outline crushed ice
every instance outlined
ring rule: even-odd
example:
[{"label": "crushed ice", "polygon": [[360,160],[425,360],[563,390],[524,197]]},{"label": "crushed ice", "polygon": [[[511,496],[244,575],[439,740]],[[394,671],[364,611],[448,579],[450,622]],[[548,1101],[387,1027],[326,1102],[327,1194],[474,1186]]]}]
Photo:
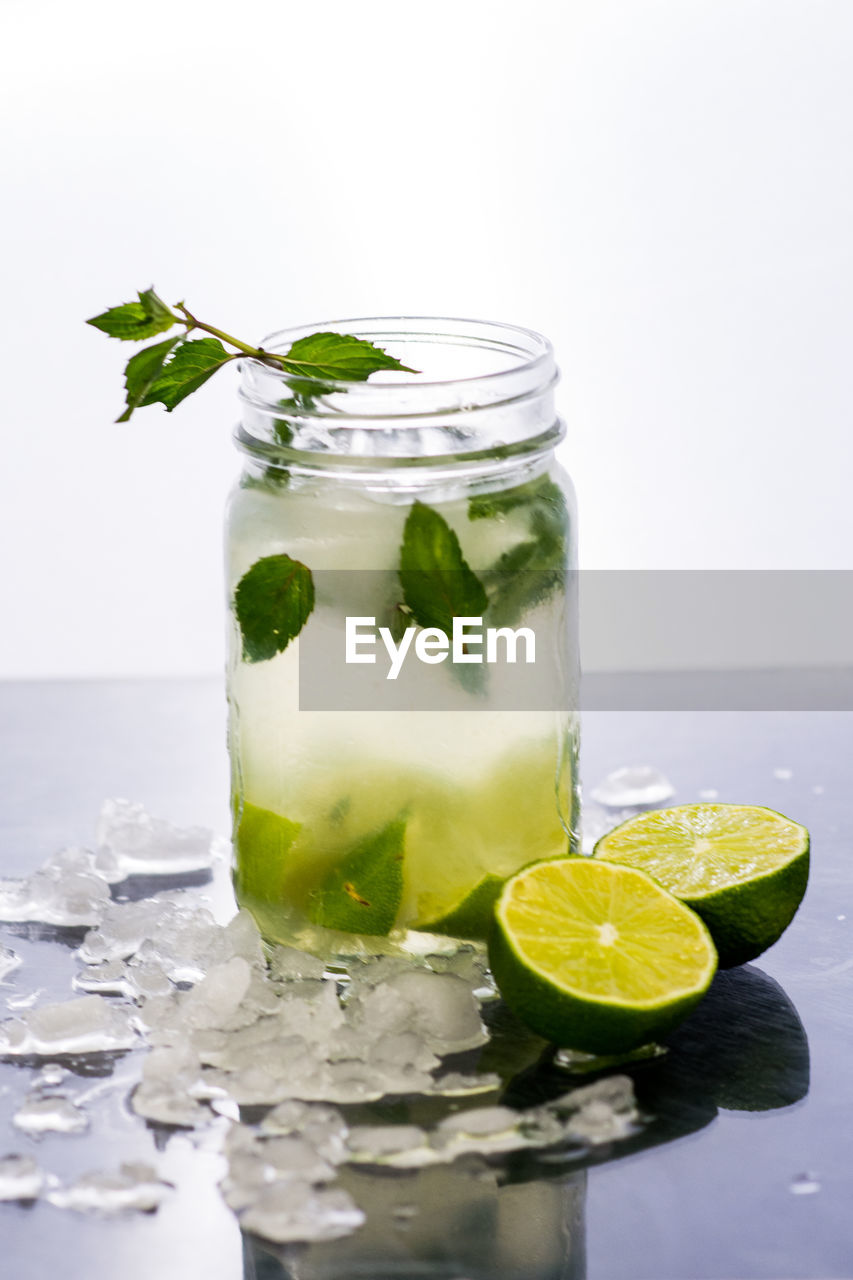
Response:
[{"label": "crushed ice", "polygon": [[[341,1165],[419,1169],[474,1153],[482,1155],[551,1148],[573,1154],[627,1137],[640,1123],[630,1078],[614,1075],[525,1111],[476,1101],[486,1095],[499,1096],[501,1077],[471,1068],[470,1060],[489,1041],[479,1002],[492,996],[483,956],[473,948],[410,960],[387,956],[354,960],[346,974],[329,973],[320,959],[291,947],[274,947],[267,956],[251,915],[241,910],[224,926],[185,888],[131,901],[116,901],[111,888],[133,876],[178,876],[211,868],[217,845],[202,829],[180,830],[147,815],[138,805],[113,800],[102,807],[96,850],[64,850],[26,880],[0,882],[0,918],[87,929],[75,953],[74,999],[31,1007],[39,993],[6,1000],[16,1016],[0,1021],[0,1057],[41,1065],[14,1116],[14,1126],[30,1140],[46,1133],[83,1134],[90,1120],[82,1105],[99,1090],[75,1097],[67,1091],[65,1060],[146,1049],[131,1057],[130,1106],[137,1115],[156,1125],[201,1131],[223,1142],[227,1166],[221,1193],[245,1229],[278,1242],[332,1240],[358,1229],[365,1214],[336,1182]],[[122,1164],[118,1171],[92,1172],[65,1186],[23,1154],[0,1159],[0,1199],[45,1199],[58,1208],[97,1213],[154,1212],[173,1189],[147,1164]],[[341,1107],[406,1096],[451,1098],[458,1109],[431,1124],[349,1124]],[[634,769],[621,784],[633,803],[652,803],[667,780]],[[0,950],[0,974],[12,972],[18,957]],[[263,1119],[248,1125],[240,1107],[264,1108]],[[603,819],[613,826],[612,804]]]}]

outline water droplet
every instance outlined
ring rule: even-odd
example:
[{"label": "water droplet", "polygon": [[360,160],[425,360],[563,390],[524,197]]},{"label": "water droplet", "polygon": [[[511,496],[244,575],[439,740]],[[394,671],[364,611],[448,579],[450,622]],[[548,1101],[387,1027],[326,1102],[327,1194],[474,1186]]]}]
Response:
[{"label": "water droplet", "polygon": [[788,781],[793,777],[793,772],[790,768],[784,767],[778,767],[773,770],[773,775],[777,780]]},{"label": "water droplet", "polygon": [[825,794],[825,787],[819,784],[812,787],[812,793],[819,796]]},{"label": "water droplet", "polygon": [[714,801],[718,799],[719,795],[719,791],[714,788],[707,788],[699,791],[699,798],[704,801]]},{"label": "water droplet", "polygon": [[847,919],[846,914],[842,913],[843,914],[838,914],[836,917],[837,921],[843,921]]}]

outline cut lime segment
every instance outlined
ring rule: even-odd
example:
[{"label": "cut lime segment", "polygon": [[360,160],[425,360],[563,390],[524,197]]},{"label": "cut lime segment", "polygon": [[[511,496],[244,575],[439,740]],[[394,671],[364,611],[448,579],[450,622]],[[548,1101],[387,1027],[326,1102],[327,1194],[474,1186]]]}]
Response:
[{"label": "cut lime segment", "polygon": [[234,840],[236,855],[235,890],[239,898],[248,898],[276,903],[283,901],[284,891],[283,887],[290,851],[302,825],[268,810],[244,802],[235,827]]},{"label": "cut lime segment", "polygon": [[445,915],[436,920],[417,924],[415,928],[424,931],[466,939],[487,940],[493,920],[495,904],[500,894],[504,881],[502,877],[487,873],[462,900]]},{"label": "cut lime segment", "polygon": [[715,941],[723,968],[752,960],[777,941],[791,921],[805,893],[809,869],[809,834],[805,828],[771,809],[727,804],[692,804],[643,813],[614,829],[595,845],[594,856],[642,869],[703,917]]},{"label": "cut lime segment", "polygon": [[311,921],[326,928],[359,934],[387,935],[393,926],[402,899],[405,820],[396,820],[389,823],[376,833],[359,843],[334,864],[319,887],[312,892],[307,916]]},{"label": "cut lime segment", "polygon": [[621,1054],[665,1034],[681,1021],[706,991],[716,969],[716,951],[702,920],[643,872],[587,858],[571,857],[534,864],[507,880],[495,912],[496,925],[489,943],[490,965],[501,993],[509,1007],[539,1034],[559,1045],[598,1054]]}]

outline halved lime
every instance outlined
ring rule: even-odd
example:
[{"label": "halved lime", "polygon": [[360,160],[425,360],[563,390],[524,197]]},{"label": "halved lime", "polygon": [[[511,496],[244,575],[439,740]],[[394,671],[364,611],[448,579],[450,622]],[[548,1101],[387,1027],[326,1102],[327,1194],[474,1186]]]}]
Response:
[{"label": "halved lime", "polygon": [[494,908],[504,882],[502,877],[487,872],[468,893],[445,914],[438,919],[415,925],[418,930],[465,939],[487,940],[494,917]]},{"label": "halved lime", "polygon": [[583,857],[569,857],[534,864],[507,880],[498,903],[488,952],[492,971],[506,1004],[534,1030],[556,1044],[597,1054],[621,1054],[666,1034],[686,1016],[708,988],[716,968],[716,952],[707,929],[699,917],[641,871]]},{"label": "halved lime", "polygon": [[803,826],[770,809],[752,806],[705,803],[646,812],[627,821],[597,841],[593,856],[642,869],[703,917],[716,943],[722,967],[730,967],[753,959],[778,940],[791,921],[805,893],[809,870],[809,833]]}]

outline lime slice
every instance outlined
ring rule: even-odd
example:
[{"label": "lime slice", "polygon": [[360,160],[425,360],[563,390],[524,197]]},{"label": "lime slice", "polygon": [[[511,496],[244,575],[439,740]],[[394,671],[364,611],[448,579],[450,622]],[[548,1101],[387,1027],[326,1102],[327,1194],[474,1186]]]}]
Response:
[{"label": "lime slice", "polygon": [[393,926],[402,899],[405,820],[395,820],[360,842],[333,865],[317,889],[312,892],[307,915],[312,922],[326,928],[359,934],[387,935]]},{"label": "lime slice", "polygon": [[702,916],[715,941],[723,968],[752,960],[777,941],[791,921],[805,893],[809,869],[809,834],[804,827],[767,808],[724,804],[695,804],[642,813],[606,834],[595,846],[594,856],[640,868]]},{"label": "lime slice", "polygon": [[278,903],[283,900],[283,885],[290,850],[300,830],[300,824],[268,810],[244,802],[236,823],[233,837],[236,855],[236,864],[234,877],[235,891],[241,900],[249,899]]},{"label": "lime slice", "polygon": [[686,1016],[708,988],[716,968],[716,952],[702,920],[643,872],[579,856],[536,863],[507,880],[496,909],[496,925],[489,943],[490,965],[505,1002],[528,1026],[556,1044],[597,1054],[621,1054],[666,1034]]},{"label": "lime slice", "polygon": [[418,924],[413,927],[423,931],[466,939],[487,940],[494,917],[494,908],[504,882],[503,878],[489,873],[482,877],[470,892],[445,915],[436,920]]}]

